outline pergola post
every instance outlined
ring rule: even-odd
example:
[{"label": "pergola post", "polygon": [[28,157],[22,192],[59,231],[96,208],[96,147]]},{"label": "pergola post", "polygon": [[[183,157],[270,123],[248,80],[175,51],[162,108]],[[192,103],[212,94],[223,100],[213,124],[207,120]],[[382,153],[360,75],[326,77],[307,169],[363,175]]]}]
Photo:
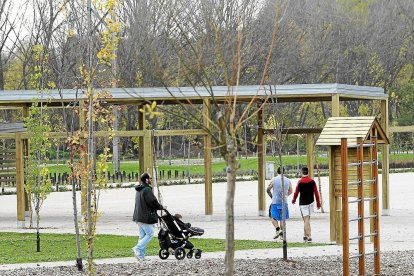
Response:
[{"label": "pergola post", "polygon": [[22,139],[22,135],[20,132],[16,132],[15,136],[16,154],[16,185],[17,207],[17,228],[25,228],[25,205],[24,182],[24,147]]},{"label": "pergola post", "polygon": [[[330,146],[328,151],[329,169],[330,174],[329,179],[329,191],[330,213],[330,237],[331,241],[337,241],[337,243],[340,243],[341,235],[341,220],[342,214],[341,209],[341,201],[337,198],[335,194],[335,190],[334,175],[335,167],[333,159],[334,153],[335,155],[334,148]],[[339,117],[340,113],[340,99],[338,94],[332,95],[331,114],[332,117]]]},{"label": "pergola post", "polygon": [[[141,174],[145,172],[152,174],[154,174],[153,140],[151,130],[145,130],[145,115],[142,111],[138,111],[138,129],[143,131],[144,135],[139,138],[139,166]],[[143,105],[142,105],[137,108],[141,109],[145,109]]]},{"label": "pergola post", "polygon": [[339,94],[335,94],[333,95],[332,96],[332,105],[331,116],[334,117],[339,117],[340,113],[340,101]]},{"label": "pergola post", "polygon": [[[114,172],[120,172],[120,166],[119,149],[120,137],[116,136],[115,135],[112,139],[112,157],[114,168]],[[113,112],[114,122],[113,127],[114,131],[117,131],[119,128],[119,119],[117,106],[114,106],[113,108]]]},{"label": "pergola post", "polygon": [[266,150],[265,137],[263,127],[263,108],[259,107],[258,114],[258,138],[257,143],[258,165],[258,210],[259,216],[265,216],[265,165],[264,167],[265,161]]},{"label": "pergola post", "polygon": [[[25,204],[25,216],[28,217],[30,216],[30,194],[29,194],[25,191],[24,190]],[[23,142],[23,159],[24,157],[24,156],[28,156],[30,148],[29,147],[28,139],[25,139],[21,142]],[[24,106],[22,109],[22,117],[24,118],[28,118],[29,116],[29,108],[28,106]]]},{"label": "pergola post", "polygon": [[205,213],[207,220],[211,219],[211,215],[213,214],[213,209],[212,186],[212,146],[211,148],[212,140],[210,131],[211,123],[211,102],[207,99],[203,99],[203,124],[207,132],[204,136],[204,159],[205,181]]},{"label": "pergola post", "polygon": [[[382,215],[386,216],[390,215],[389,188],[389,144],[384,143],[382,146]],[[380,124],[384,131],[386,136],[389,137],[388,112],[388,99],[384,99],[386,100],[381,100],[381,113]]]},{"label": "pergola post", "polygon": [[143,143],[142,154],[143,152],[143,157],[142,161],[140,158],[140,165],[142,162],[142,168],[143,168],[142,172],[147,172],[153,175],[154,174],[158,172],[155,172],[154,163],[153,141],[153,137],[151,131],[152,130],[144,130]]},{"label": "pergola post", "polygon": [[307,165],[309,170],[308,174],[312,179],[314,176],[314,147],[313,134],[311,133],[307,133],[306,136],[306,144],[307,158]]},{"label": "pergola post", "polygon": [[[138,153],[139,159],[139,168],[140,174],[144,173],[146,169],[144,165],[144,138],[145,137],[141,136],[139,137],[138,138],[138,145],[139,155]],[[138,126],[138,130],[143,130],[145,125],[145,115],[144,113],[139,111],[139,109],[143,109],[144,106],[143,105],[139,105],[138,108]]]}]

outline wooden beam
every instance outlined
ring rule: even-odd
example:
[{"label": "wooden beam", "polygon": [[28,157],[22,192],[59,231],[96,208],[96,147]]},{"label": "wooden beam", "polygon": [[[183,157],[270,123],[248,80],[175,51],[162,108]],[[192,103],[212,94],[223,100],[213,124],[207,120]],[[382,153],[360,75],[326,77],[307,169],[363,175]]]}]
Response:
[{"label": "wooden beam", "polygon": [[[208,133],[204,135],[204,158],[205,180],[205,215],[210,217],[213,213],[213,207],[212,184],[212,140],[211,135],[212,134]],[[211,102],[206,99],[203,104],[203,124],[206,129],[210,130],[211,126]]]},{"label": "wooden beam", "polygon": [[15,137],[15,133],[0,133],[0,139],[14,139]]},{"label": "wooden beam", "polygon": [[25,205],[24,182],[24,156],[23,158],[24,148],[21,133],[15,133],[16,155],[16,184],[17,206],[17,228],[25,228]]},{"label": "wooden beam", "polygon": [[[156,136],[178,136],[199,135],[206,135],[206,131],[202,129],[177,129],[175,130],[154,130],[153,135]],[[144,130],[127,130],[125,131],[113,131],[112,133],[114,137],[144,137]],[[50,132],[48,137],[55,138],[67,138],[67,132]],[[0,139],[14,139],[15,135],[14,133],[0,133]],[[96,131],[93,133],[94,137],[108,137],[109,133],[106,131]],[[31,136],[26,132],[22,132],[22,138],[27,140]],[[86,131],[82,137],[86,137]]]},{"label": "wooden beam", "polygon": [[[284,128],[281,130],[282,134],[319,134],[322,132],[322,128]],[[267,135],[271,135],[275,133],[274,130],[275,129],[265,128],[267,129],[263,129],[264,134]]]},{"label": "wooden beam", "polygon": [[[407,133],[414,132],[414,126],[391,126],[388,131],[391,133],[404,132],[409,132]],[[385,112],[389,113],[387,111],[383,111],[385,103],[382,102],[388,102],[386,101],[381,101],[381,112]],[[383,128],[385,127],[382,124]],[[381,121],[382,123],[382,120]]]},{"label": "wooden beam", "polygon": [[258,165],[258,208],[259,216],[265,216],[265,155],[266,147],[265,136],[263,132],[263,107],[258,112],[258,136],[257,143]]},{"label": "wooden beam", "polygon": [[206,135],[208,134],[205,130],[201,129],[179,129],[175,130],[155,130],[154,132],[154,136],[181,136],[200,135]]}]

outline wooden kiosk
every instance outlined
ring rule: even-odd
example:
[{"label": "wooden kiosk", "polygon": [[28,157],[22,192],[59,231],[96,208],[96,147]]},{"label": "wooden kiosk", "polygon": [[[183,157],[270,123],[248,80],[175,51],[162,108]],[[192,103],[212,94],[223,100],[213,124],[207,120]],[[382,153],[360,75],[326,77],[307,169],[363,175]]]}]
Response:
[{"label": "wooden kiosk", "polygon": [[[374,255],[374,274],[380,274],[380,235],[379,212],[378,163],[377,144],[390,144],[381,126],[375,117],[330,117],[320,135],[316,144],[320,146],[328,146],[330,175],[329,180],[330,214],[330,239],[343,245],[343,261],[344,275],[349,275],[349,258],[358,258],[360,275],[365,275],[365,255]],[[349,244],[350,240],[358,240],[358,254],[349,256]],[[365,240],[368,236],[374,244],[373,252],[365,253]],[[357,233],[352,235],[349,229],[349,223],[357,223]],[[370,220],[369,232],[365,230],[365,220]],[[369,215],[365,215],[365,203],[369,203]],[[352,215],[348,216],[351,211]]]}]

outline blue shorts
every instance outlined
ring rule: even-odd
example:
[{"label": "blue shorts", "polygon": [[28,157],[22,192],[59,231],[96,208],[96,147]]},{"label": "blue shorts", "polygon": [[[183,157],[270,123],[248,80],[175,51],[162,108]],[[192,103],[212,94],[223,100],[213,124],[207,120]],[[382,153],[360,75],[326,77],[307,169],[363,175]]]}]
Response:
[{"label": "blue shorts", "polygon": [[[278,221],[282,221],[282,204],[271,204],[271,215],[273,219]],[[288,206],[289,205],[285,204],[285,219],[289,219],[289,215]]]}]

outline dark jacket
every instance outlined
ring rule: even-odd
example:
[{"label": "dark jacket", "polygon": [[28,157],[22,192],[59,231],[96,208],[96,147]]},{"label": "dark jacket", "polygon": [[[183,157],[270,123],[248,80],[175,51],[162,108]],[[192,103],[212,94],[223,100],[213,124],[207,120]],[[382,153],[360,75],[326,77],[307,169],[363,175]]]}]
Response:
[{"label": "dark jacket", "polygon": [[292,202],[294,204],[296,201],[298,194],[300,193],[299,201],[299,205],[308,205],[314,202],[314,198],[315,196],[317,202],[317,206],[319,209],[321,205],[319,195],[317,188],[317,186],[314,180],[308,176],[303,176],[299,181],[296,187]]},{"label": "dark jacket", "polygon": [[140,184],[135,186],[136,193],[134,213],[133,216],[133,221],[138,222],[149,224],[154,224],[158,222],[156,210],[160,210],[164,208],[160,205],[154,194],[153,194],[151,186],[147,184]]}]

